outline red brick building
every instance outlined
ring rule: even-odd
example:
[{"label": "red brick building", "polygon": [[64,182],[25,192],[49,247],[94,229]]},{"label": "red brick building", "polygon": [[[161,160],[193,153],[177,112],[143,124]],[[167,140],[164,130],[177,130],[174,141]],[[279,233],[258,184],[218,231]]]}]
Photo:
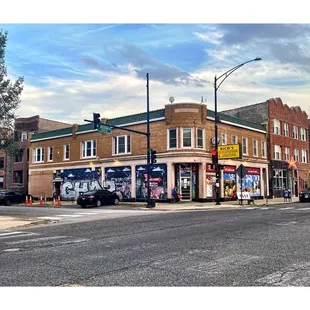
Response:
[{"label": "red brick building", "polygon": [[28,180],[29,158],[29,144],[28,137],[29,133],[43,132],[72,126],[73,125],[60,122],[42,118],[38,115],[25,118],[17,118],[15,121],[15,139],[19,144],[20,149],[14,156],[7,156],[3,151],[0,155],[0,188],[9,188],[20,192],[27,193],[28,189]]},{"label": "red brick building", "polygon": [[223,114],[233,116],[267,125],[267,138],[269,166],[269,183],[270,187],[269,191],[271,196],[276,197],[282,197],[284,189],[290,189],[293,195],[298,196],[299,192],[305,190],[307,177],[310,172],[309,155],[309,135],[308,116],[305,111],[302,111],[300,107],[290,107],[282,102],[281,98],[272,98],[264,102],[221,112]]},{"label": "red brick building", "polygon": [[[92,123],[80,125],[75,124],[71,127],[32,135],[30,142],[29,193],[35,196],[45,196],[60,195],[63,200],[74,200],[82,192],[96,188],[101,184],[119,192],[125,200],[146,200],[146,140],[145,136],[119,129],[113,129],[111,134],[101,133],[92,129]],[[173,187],[177,186],[184,200],[206,201],[215,199],[215,171],[211,169],[211,152],[214,148],[214,113],[203,104],[187,103],[168,104],[162,109],[150,112],[151,148],[157,150],[157,163],[151,167],[151,198],[158,200],[170,200]],[[242,162],[248,169],[247,182],[242,186],[258,199],[268,196],[268,164],[266,152],[266,129],[263,125],[224,115],[220,117],[219,129],[220,145],[242,144],[242,158],[221,160],[222,169],[221,196],[222,200],[236,199],[236,192],[240,190],[240,180],[235,170]],[[119,126],[139,131],[146,132],[146,112],[107,120],[107,124]]]}]

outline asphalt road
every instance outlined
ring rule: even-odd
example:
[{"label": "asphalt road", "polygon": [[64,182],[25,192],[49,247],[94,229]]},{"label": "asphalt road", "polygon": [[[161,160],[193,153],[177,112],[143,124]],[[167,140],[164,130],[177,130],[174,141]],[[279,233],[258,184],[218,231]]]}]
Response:
[{"label": "asphalt road", "polygon": [[215,210],[180,212],[139,212],[130,216],[107,217],[98,219],[92,217],[86,221],[78,221],[73,218],[74,222],[0,232],[0,286],[310,286],[310,208],[309,204],[298,204],[294,203],[270,208],[252,208],[228,210]]}]

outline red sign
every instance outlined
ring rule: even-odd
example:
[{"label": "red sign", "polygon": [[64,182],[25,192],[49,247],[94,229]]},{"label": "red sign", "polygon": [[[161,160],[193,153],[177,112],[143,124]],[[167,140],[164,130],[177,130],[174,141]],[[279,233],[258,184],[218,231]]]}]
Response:
[{"label": "red sign", "polygon": [[252,168],[246,167],[247,171],[247,174],[259,175],[260,173],[260,169],[258,168]]},{"label": "red sign", "polygon": [[234,166],[224,166],[223,172],[224,171],[225,172],[232,173],[236,173],[236,167]]},{"label": "red sign", "polygon": [[[207,162],[206,167],[206,172],[215,172],[215,165],[209,164]],[[213,168],[214,166],[214,170]]]}]

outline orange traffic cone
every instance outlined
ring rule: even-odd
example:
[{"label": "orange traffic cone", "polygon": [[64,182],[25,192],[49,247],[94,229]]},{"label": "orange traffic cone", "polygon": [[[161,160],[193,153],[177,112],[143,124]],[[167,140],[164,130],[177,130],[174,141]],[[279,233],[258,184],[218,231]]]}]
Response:
[{"label": "orange traffic cone", "polygon": [[58,196],[58,206],[60,206],[61,205],[60,196]]},{"label": "orange traffic cone", "polygon": [[53,200],[52,205],[56,205],[56,202],[54,197]]},{"label": "orange traffic cone", "polygon": [[43,205],[43,200],[41,195],[40,200],[40,205]]},{"label": "orange traffic cone", "polygon": [[26,194],[25,203],[27,206],[28,204],[28,196]]},{"label": "orange traffic cone", "polygon": [[30,196],[29,204],[32,205],[32,196]]}]

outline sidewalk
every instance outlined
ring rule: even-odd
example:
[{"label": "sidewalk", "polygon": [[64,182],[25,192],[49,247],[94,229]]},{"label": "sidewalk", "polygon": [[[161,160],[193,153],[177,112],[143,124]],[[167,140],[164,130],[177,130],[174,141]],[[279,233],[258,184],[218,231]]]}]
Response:
[{"label": "sidewalk", "polygon": [[[156,203],[156,207],[150,209],[146,207],[146,202],[122,202],[116,206],[107,206],[107,209],[122,210],[135,209],[149,211],[153,210],[170,211],[199,210],[213,209],[216,210],[225,210],[241,208],[266,206],[279,205],[290,203],[294,203],[299,201],[299,197],[292,197],[292,201],[286,201],[282,198],[267,199],[261,200],[255,200],[254,204],[248,205],[246,201],[244,205],[239,205],[237,201],[221,202],[221,205],[216,205],[215,202],[204,202],[206,203],[192,202],[194,201],[188,202],[168,203],[162,202]],[[16,217],[0,216],[0,231],[3,230],[19,227],[47,223],[48,221],[26,219],[28,220],[22,220]],[[62,201],[60,205],[52,205],[51,202],[45,205],[40,205],[40,202],[35,202],[31,205],[20,205],[28,208],[35,207],[50,208],[50,207],[62,209],[60,208],[65,207],[77,207],[75,202]]]}]

